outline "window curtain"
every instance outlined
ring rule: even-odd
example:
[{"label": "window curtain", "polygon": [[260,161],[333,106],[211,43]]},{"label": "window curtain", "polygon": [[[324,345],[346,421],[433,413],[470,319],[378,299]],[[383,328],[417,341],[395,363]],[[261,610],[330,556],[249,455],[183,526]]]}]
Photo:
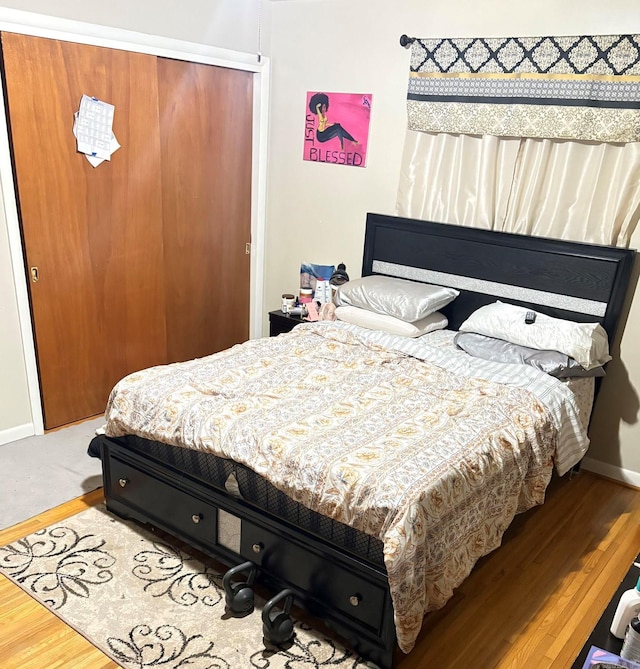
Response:
[{"label": "window curtain", "polygon": [[577,142],[545,139],[504,138],[488,135],[456,135],[408,130],[406,134],[395,212],[400,216],[519,233],[626,247],[640,217],[640,142],[617,144]]},{"label": "window curtain", "polygon": [[618,36],[433,39],[413,40],[407,102],[409,125],[406,136],[396,210],[399,215],[514,232],[621,246],[627,246],[640,216],[640,35]]}]

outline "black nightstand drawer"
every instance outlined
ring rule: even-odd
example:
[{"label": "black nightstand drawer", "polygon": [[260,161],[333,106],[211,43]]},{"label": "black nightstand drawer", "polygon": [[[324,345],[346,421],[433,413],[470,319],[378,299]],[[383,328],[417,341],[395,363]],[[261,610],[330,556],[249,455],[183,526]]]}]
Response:
[{"label": "black nightstand drawer", "polygon": [[273,337],[274,336],[291,331],[295,326],[301,323],[306,322],[297,316],[292,316],[285,314],[279,310],[269,312],[269,323],[270,327],[269,336]]}]

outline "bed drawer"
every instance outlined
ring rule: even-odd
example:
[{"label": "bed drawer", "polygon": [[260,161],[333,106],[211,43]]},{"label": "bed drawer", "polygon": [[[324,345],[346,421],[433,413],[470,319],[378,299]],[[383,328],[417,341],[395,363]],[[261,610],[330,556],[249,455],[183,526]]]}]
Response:
[{"label": "bed drawer", "polygon": [[109,460],[108,497],[120,501],[133,510],[142,509],[152,523],[176,535],[197,547],[209,550],[215,547],[217,532],[217,508],[213,505],[194,497],[193,492],[187,493],[153,476],[142,472],[133,465],[112,457]]},{"label": "bed drawer", "polygon": [[360,564],[360,574],[345,565],[339,564],[299,543],[278,535],[247,521],[242,521],[241,554],[275,577],[303,590],[323,605],[341,612],[365,624],[377,633],[381,629],[388,590],[382,583],[367,579]]}]

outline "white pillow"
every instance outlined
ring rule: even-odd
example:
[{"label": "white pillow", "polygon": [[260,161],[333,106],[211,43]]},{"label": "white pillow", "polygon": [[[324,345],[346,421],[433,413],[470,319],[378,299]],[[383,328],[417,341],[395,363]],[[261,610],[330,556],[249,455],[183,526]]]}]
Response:
[{"label": "white pillow", "polygon": [[406,322],[415,322],[440,309],[453,300],[459,295],[459,291],[451,288],[419,283],[402,279],[378,275],[374,275],[352,280],[339,286],[336,296],[336,305],[341,306],[354,306],[394,317]]},{"label": "white pillow", "polygon": [[336,309],[336,319],[369,329],[382,331],[391,334],[409,337],[417,337],[435,330],[444,329],[448,323],[447,318],[438,311],[413,323],[406,322],[391,316],[370,311],[358,307],[348,306],[341,306]]},{"label": "white pillow", "polygon": [[480,308],[474,312],[460,326],[459,331],[477,333],[537,349],[559,351],[575,359],[583,367],[588,370],[601,365],[610,360],[607,335],[603,327],[598,323],[581,323],[555,318],[536,312],[535,322],[528,324],[524,320],[527,312],[532,310],[524,307],[498,302]]}]

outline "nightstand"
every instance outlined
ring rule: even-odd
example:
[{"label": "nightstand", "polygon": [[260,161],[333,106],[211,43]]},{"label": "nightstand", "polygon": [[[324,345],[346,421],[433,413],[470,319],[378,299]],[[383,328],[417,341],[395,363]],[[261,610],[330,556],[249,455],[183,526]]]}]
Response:
[{"label": "nightstand", "polygon": [[283,333],[289,332],[295,326],[301,323],[308,322],[297,316],[292,316],[285,314],[280,310],[277,310],[269,312],[269,336],[273,337]]}]

